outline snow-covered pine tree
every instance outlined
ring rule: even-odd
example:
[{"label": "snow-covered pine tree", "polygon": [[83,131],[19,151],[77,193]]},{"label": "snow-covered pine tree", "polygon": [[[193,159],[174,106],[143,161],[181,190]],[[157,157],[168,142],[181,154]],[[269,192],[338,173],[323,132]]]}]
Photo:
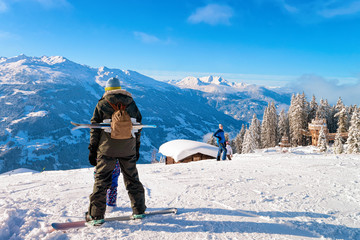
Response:
[{"label": "snow-covered pine tree", "polygon": [[228,133],[225,133],[225,140],[226,142],[230,142],[230,138]]},{"label": "snow-covered pine tree", "polygon": [[248,130],[247,128],[244,136],[244,140],[242,148],[242,153],[253,153],[256,148],[255,139],[251,129],[249,128]]},{"label": "snow-covered pine tree", "polygon": [[316,112],[318,108],[318,105],[316,101],[315,95],[313,95],[311,102],[309,104],[309,109],[308,120],[306,121],[311,122],[314,118],[315,120],[316,114]]},{"label": "snow-covered pine tree", "polygon": [[251,124],[249,128],[252,134],[254,139],[255,149],[260,149],[261,147],[261,126],[260,122],[257,118],[256,114],[254,114],[253,117]]},{"label": "snow-covered pine tree", "polygon": [[250,153],[254,152],[255,149],[259,149],[261,145],[260,139],[261,127],[260,122],[257,118],[256,114],[254,114],[253,117],[250,127],[246,130],[242,147],[242,153]]},{"label": "snow-covered pine tree", "polygon": [[349,124],[347,108],[344,105],[342,108],[338,110],[338,113],[337,113],[333,116],[337,118],[337,132],[344,133],[342,132],[347,132],[348,128],[348,122]]},{"label": "snow-covered pine tree", "polygon": [[261,139],[262,147],[264,148],[275,147],[278,142],[277,141],[277,123],[278,119],[276,111],[275,105],[272,101],[265,110],[262,124],[261,125]]},{"label": "snow-covered pine tree", "polygon": [[327,122],[328,129],[334,125],[333,122],[332,118],[333,118],[331,107],[328,102],[327,99],[321,99],[320,102],[320,104],[318,108],[317,113],[318,118],[321,118],[326,119],[326,124]]},{"label": "snow-covered pine tree", "polygon": [[271,147],[274,147],[279,143],[278,138],[278,117],[276,108],[274,102],[271,102],[270,110],[269,114],[270,120],[270,139]]},{"label": "snow-covered pine tree", "polygon": [[291,104],[289,110],[289,119],[290,139],[291,145],[294,146],[303,145],[303,140],[302,129],[305,129],[307,120],[306,118],[305,109],[303,98],[301,95],[297,94],[292,96]]},{"label": "snow-covered pine tree", "polygon": [[358,110],[354,110],[354,111],[351,118],[349,131],[348,134],[348,138],[346,144],[348,145],[347,148],[346,153],[350,154],[353,153],[360,153],[360,119],[359,112]]},{"label": "snow-covered pine tree", "polygon": [[245,124],[243,124],[240,131],[235,138],[235,144],[234,142],[235,148],[234,147],[235,151],[235,152],[241,154],[242,152],[242,147],[244,139],[244,137],[246,129],[244,125]]},{"label": "snow-covered pine tree", "polygon": [[282,137],[284,136],[289,137],[289,124],[288,115],[286,114],[284,109],[280,112],[279,116],[278,127],[278,138],[277,142],[280,142]]},{"label": "snow-covered pine tree", "polygon": [[212,135],[211,137],[207,142],[207,144],[214,145],[212,146],[217,146],[217,144],[216,140]]},{"label": "snow-covered pine tree", "polygon": [[338,131],[335,136],[335,142],[334,140],[333,150],[335,154],[340,154],[344,153],[343,138],[341,136],[340,132]]},{"label": "snow-covered pine tree", "polygon": [[335,116],[337,112],[336,106],[331,106],[329,110],[329,115],[327,121],[328,128],[330,133],[332,133],[336,132],[337,128],[337,120]]},{"label": "snow-covered pine tree", "polygon": [[324,127],[322,126],[320,131],[319,134],[318,145],[320,152],[325,152],[327,149],[328,148],[327,144],[326,133],[325,135]]},{"label": "snow-covered pine tree", "polygon": [[348,117],[349,121],[348,126],[350,126],[350,122],[353,114],[356,110],[357,109],[357,105],[352,105],[348,107],[347,108],[348,113],[349,115],[349,119]]},{"label": "snow-covered pine tree", "polygon": [[269,147],[270,144],[270,140],[268,136],[269,134],[269,108],[270,102],[267,107],[266,107],[264,111],[263,118],[261,125],[261,146],[262,148],[266,148]]},{"label": "snow-covered pine tree", "polygon": [[338,98],[337,102],[335,106],[336,111],[337,109],[337,112],[341,111],[345,106],[342,101],[341,97],[339,97],[339,100]]},{"label": "snow-covered pine tree", "polygon": [[327,117],[327,109],[324,108],[326,108],[325,104],[325,100],[323,99],[321,99],[320,101],[320,105],[319,103],[318,108],[316,114],[317,117],[322,119],[326,119]]}]

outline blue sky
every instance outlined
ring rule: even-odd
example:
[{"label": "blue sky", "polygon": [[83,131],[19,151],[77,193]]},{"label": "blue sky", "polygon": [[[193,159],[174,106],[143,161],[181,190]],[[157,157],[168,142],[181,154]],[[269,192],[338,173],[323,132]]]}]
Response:
[{"label": "blue sky", "polygon": [[55,55],[64,56],[73,61],[95,67],[106,66],[111,68],[130,69],[161,79],[178,79],[188,75],[201,76],[212,74],[221,75],[230,80],[237,81],[246,81],[264,85],[284,85],[290,81],[300,81],[304,75],[323,79],[335,84],[358,84],[360,73],[360,0],[240,0],[236,1],[180,0],[165,1],[153,0],[84,1],[58,0],[0,0],[0,56],[9,57],[23,53],[30,56]]}]

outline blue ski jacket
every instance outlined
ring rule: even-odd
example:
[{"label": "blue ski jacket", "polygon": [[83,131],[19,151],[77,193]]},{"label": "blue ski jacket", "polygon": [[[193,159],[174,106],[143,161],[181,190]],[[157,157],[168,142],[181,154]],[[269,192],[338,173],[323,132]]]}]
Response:
[{"label": "blue ski jacket", "polygon": [[222,129],[218,129],[213,135],[213,137],[217,138],[217,141],[218,145],[220,143],[225,143],[225,134],[223,130]]}]

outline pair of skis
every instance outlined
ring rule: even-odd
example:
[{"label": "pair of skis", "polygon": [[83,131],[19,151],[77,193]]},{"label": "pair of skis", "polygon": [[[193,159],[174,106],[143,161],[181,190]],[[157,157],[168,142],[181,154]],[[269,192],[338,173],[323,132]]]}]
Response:
[{"label": "pair of skis", "polygon": [[[105,119],[108,121],[101,123],[83,124],[82,124],[71,122],[71,124],[75,126],[72,130],[80,129],[85,128],[90,128],[102,129],[106,132],[111,133],[111,126],[110,119]],[[131,133],[134,138],[136,133],[141,129],[144,128],[156,128],[156,126],[154,125],[146,125],[136,122],[136,119],[132,118],[131,117],[132,124],[132,128]]]},{"label": "pair of skis", "polygon": [[[108,130],[111,129],[111,123],[100,123],[86,124],[82,124],[71,122],[71,124],[75,126],[75,127],[71,129],[74,130],[85,128],[92,128]],[[138,130],[144,128],[156,128],[156,125],[146,125],[137,123],[133,123],[133,130]]]},{"label": "pair of skis", "polygon": [[[85,219],[84,221],[79,221],[60,223],[52,223],[51,225],[52,229],[50,231],[60,230],[65,231],[70,229],[87,227]],[[165,209],[162,209],[162,210],[146,212],[145,214],[145,218],[146,218],[150,216],[155,215],[172,214],[170,213],[176,214],[177,212],[177,208],[169,208]],[[107,222],[120,221],[126,221],[135,220],[135,219],[132,215],[129,215],[125,216],[121,216],[117,217],[107,218],[104,219],[105,223]]]}]

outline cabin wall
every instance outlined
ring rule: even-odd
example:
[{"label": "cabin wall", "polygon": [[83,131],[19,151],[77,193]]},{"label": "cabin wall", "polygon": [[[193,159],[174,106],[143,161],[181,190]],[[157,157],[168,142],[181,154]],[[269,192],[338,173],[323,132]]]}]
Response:
[{"label": "cabin wall", "polygon": [[207,155],[200,153],[196,153],[186,158],[182,159],[177,162],[175,162],[173,158],[167,156],[166,158],[166,162],[164,163],[168,164],[185,163],[191,162],[194,161],[198,161],[206,159],[211,159],[215,158],[215,157]]}]

